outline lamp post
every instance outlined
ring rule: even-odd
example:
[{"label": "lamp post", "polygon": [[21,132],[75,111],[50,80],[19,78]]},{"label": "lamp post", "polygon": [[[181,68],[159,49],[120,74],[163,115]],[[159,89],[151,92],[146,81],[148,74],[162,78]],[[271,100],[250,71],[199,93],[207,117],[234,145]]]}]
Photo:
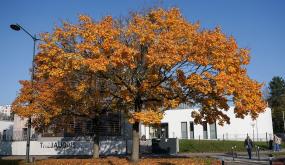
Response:
[{"label": "lamp post", "polygon": [[[41,40],[37,38],[36,39],[36,35],[31,35],[28,31],[18,24],[12,24],[11,23],[10,28],[16,31],[18,31],[22,30],[27,34],[33,39],[33,52],[32,67],[31,80],[31,84],[33,87],[34,73],[34,68],[35,64],[34,63],[35,53],[36,41]],[[28,122],[27,127],[28,125],[27,132],[27,136],[26,153],[26,160],[29,164],[30,160],[30,144],[31,128],[31,115],[28,119]]]}]

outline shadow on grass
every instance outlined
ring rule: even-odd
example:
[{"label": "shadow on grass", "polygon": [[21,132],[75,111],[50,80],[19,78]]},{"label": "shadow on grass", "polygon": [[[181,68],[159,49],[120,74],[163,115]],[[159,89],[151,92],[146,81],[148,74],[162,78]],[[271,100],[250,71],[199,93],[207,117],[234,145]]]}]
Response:
[{"label": "shadow on grass", "polygon": [[0,165],[19,165],[24,164],[22,160],[6,160],[0,159]]},{"label": "shadow on grass", "polygon": [[158,165],[175,165],[175,164],[167,162],[158,162]]}]

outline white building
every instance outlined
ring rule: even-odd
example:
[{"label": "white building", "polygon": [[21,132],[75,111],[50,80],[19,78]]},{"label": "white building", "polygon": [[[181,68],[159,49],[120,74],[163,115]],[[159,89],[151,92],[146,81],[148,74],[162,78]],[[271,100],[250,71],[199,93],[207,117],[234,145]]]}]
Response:
[{"label": "white building", "polygon": [[[254,140],[260,140],[264,141],[272,138],[273,131],[272,126],[271,109],[267,107],[265,112],[259,115],[259,117],[254,121],[248,116],[243,119],[236,118],[233,112],[233,107],[226,113],[230,118],[231,124],[225,124],[223,127],[216,124],[195,125],[191,116],[192,109],[184,109],[168,110],[166,111],[159,127],[154,128],[149,126],[140,125],[140,135],[141,137],[145,136],[146,139],[166,137],[167,138],[190,139],[237,140],[244,140],[247,134]],[[73,137],[63,132],[61,135],[40,137],[38,138],[33,138],[34,130],[32,130],[31,138],[31,147],[30,151],[31,155],[92,155],[92,139],[81,131],[90,128],[89,122],[82,123],[76,119],[76,122],[71,125],[75,136]],[[127,123],[123,116],[114,116],[112,115],[103,119],[101,131],[107,133],[106,137],[102,137],[100,141],[100,154],[123,154],[127,152],[130,153],[131,145],[131,125]],[[0,143],[0,155],[25,155],[26,147],[26,139],[27,129],[26,124],[27,120],[15,115],[14,122],[4,124],[0,123],[0,132],[2,127],[9,128],[10,131],[13,130],[13,142],[5,142]],[[141,144],[142,145],[151,146],[151,144],[145,143]],[[150,140],[141,142],[152,142]]]},{"label": "white building", "polygon": [[[235,117],[234,111],[234,107],[231,107],[226,113],[230,118],[230,124],[224,124],[224,126],[221,126],[216,123],[212,124],[206,123],[206,121],[203,125],[197,124],[199,125],[194,124],[194,120],[191,116],[191,112],[195,109],[187,108],[189,109],[182,109],[168,110],[166,111],[159,127],[155,128],[150,126],[140,125],[140,137],[145,136],[146,139],[158,138],[163,137],[171,138],[188,139],[204,139],[237,140],[244,140],[248,134],[253,140],[266,141],[271,139],[273,134],[272,117],[270,108],[266,108],[265,112],[260,114],[258,118],[253,121],[250,116],[247,116],[243,119]],[[26,136],[27,132],[27,120],[15,115],[14,120],[13,134],[14,134],[13,140],[20,140]],[[131,126],[122,120],[120,120],[116,125],[112,126],[112,130],[116,128],[118,132],[111,136],[120,136],[129,137],[126,139],[131,139]],[[78,135],[85,136],[80,130],[85,130],[91,127],[81,123],[78,128],[76,123],[72,123],[73,127],[76,128],[78,129]],[[34,129],[32,129],[31,135],[32,137],[35,133]],[[102,128],[105,133],[108,129],[106,128]],[[65,136],[63,132],[61,136]]]},{"label": "white building", "polygon": [[162,119],[160,128],[155,128],[147,126],[141,125],[141,136],[145,135],[146,139],[150,139],[156,137],[163,137],[185,139],[207,139],[244,140],[248,134],[252,139],[261,141],[265,141],[272,138],[273,132],[271,112],[271,108],[266,108],[265,112],[260,114],[258,118],[254,121],[249,117],[251,116],[246,116],[244,119],[236,118],[232,106],[226,113],[230,118],[230,124],[224,124],[224,126],[221,126],[215,123],[213,124],[209,124],[205,122],[203,125],[195,125],[194,120],[191,116],[191,112],[195,109],[185,109],[167,110],[164,115],[163,119]]},{"label": "white building", "polygon": [[[13,140],[19,141],[20,140],[25,140],[27,137],[27,130],[28,132],[27,123],[28,119],[27,118],[23,118],[19,116],[16,113],[14,116],[13,136]],[[32,127],[31,131],[31,135],[32,137],[30,138],[33,138],[35,131]]]},{"label": "white building", "polygon": [[13,127],[14,123],[12,119],[11,112],[11,105],[3,105],[5,106],[0,106],[0,140],[12,140],[13,131]]}]

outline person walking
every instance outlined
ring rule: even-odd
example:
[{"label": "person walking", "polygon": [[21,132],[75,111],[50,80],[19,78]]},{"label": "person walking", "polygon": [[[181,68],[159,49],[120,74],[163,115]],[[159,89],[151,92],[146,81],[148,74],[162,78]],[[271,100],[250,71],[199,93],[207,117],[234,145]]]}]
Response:
[{"label": "person walking", "polygon": [[280,151],[281,149],[281,147],[282,139],[280,138],[276,135],[274,135],[274,153],[276,151]]},{"label": "person walking", "polygon": [[279,143],[279,137],[275,134],[274,133],[273,140],[273,149],[274,147],[273,151],[275,152],[279,151],[279,145],[280,141]]},{"label": "person walking", "polygon": [[247,134],[247,136],[244,142],[244,145],[248,153],[249,159],[251,159],[252,153],[253,143],[249,136]]}]

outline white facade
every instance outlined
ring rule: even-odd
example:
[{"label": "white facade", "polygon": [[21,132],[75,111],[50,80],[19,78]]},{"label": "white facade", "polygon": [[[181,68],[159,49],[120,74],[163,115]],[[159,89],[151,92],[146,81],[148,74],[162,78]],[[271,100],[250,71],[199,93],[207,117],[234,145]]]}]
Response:
[{"label": "white facade", "polygon": [[[226,124],[223,126],[216,124],[216,126],[212,125],[210,130],[210,126],[211,125],[207,124],[206,132],[202,125],[197,125],[193,124],[194,128],[190,134],[190,122],[193,122],[194,120],[191,116],[191,112],[195,109],[187,109],[167,110],[165,113],[161,123],[168,125],[168,131],[167,129],[168,138],[191,139],[211,139],[240,140],[244,140],[247,134],[254,140],[264,141],[268,140],[272,137],[273,133],[271,110],[270,108],[266,108],[265,112],[260,114],[258,118],[254,122],[248,115],[244,119],[236,118],[234,112],[234,107],[232,107],[226,113],[230,118],[230,124]],[[141,125],[141,136],[145,135],[146,139],[152,138],[152,128],[147,126]],[[182,137],[182,121],[184,126],[184,137]]]},{"label": "white facade", "polygon": [[5,106],[0,106],[0,140],[10,140],[12,139],[13,131],[13,126],[14,122],[12,121],[10,115],[11,117],[11,105],[3,105]]},{"label": "white facade", "polygon": [[0,141],[3,140],[11,140],[13,135],[13,125],[14,125],[13,121],[6,121],[0,120]]},{"label": "white facade", "polygon": [[[13,135],[13,140],[22,140],[26,138],[27,132],[27,120],[28,120],[27,118],[23,118],[15,114],[14,116],[14,120]],[[32,127],[31,131],[31,135],[33,138],[33,134],[35,133],[35,131]]]}]

